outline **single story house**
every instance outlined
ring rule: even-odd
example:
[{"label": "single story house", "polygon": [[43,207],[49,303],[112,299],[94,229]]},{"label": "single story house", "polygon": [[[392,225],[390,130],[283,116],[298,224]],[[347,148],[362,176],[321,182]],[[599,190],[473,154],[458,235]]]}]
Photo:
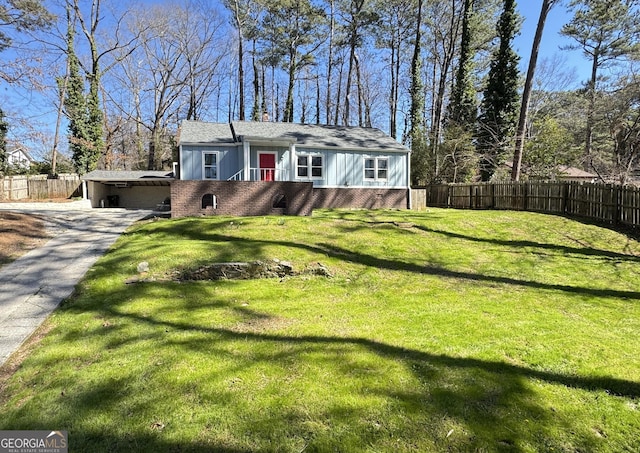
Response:
[{"label": "single story house", "polygon": [[391,208],[406,209],[410,207],[410,150],[378,129],[371,128],[266,122],[209,123],[196,121],[183,121],[178,138],[179,150],[178,176],[171,184],[172,216],[225,214],[230,215],[261,215],[274,214],[309,215],[314,208]]},{"label": "single story house", "polygon": [[252,122],[212,123],[196,121],[183,121],[179,130],[179,161],[172,172],[132,171],[93,171],[83,176],[86,196],[94,207],[157,208],[170,199],[171,217],[210,215],[310,215],[315,208],[410,208],[410,150],[376,128],[310,125],[268,122]]},{"label": "single story house", "polygon": [[[585,182],[592,183],[597,181],[598,176],[578,168],[565,165],[560,165],[555,168],[555,174],[554,179],[563,182]],[[512,161],[505,162],[505,167],[511,172],[513,165]],[[526,167],[522,167],[522,174],[527,174],[528,170]]]},{"label": "single story house", "polygon": [[558,174],[556,178],[561,181],[565,181],[584,182],[593,183],[597,181],[598,177],[597,175],[583,170],[575,167],[567,166],[563,165],[563,166],[558,167]]}]

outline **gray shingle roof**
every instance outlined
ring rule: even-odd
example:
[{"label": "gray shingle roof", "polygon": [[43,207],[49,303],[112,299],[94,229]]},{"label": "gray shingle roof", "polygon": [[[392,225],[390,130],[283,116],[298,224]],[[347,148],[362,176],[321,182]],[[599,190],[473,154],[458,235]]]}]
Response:
[{"label": "gray shingle roof", "polygon": [[300,147],[320,148],[361,149],[382,149],[395,152],[408,152],[409,150],[390,136],[375,128],[297,124],[293,123],[259,122],[249,122],[239,121],[228,124],[183,121],[181,130],[180,143],[203,143],[240,142],[243,138],[293,142]]},{"label": "gray shingle roof", "polygon": [[194,144],[201,143],[233,143],[234,139],[230,127],[229,123],[212,123],[197,121],[192,121],[184,120],[181,125],[179,141],[181,143],[190,143]]}]

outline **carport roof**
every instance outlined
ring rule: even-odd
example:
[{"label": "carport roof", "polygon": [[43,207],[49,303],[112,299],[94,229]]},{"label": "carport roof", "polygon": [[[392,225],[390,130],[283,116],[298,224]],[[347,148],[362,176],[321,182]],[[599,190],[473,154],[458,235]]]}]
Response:
[{"label": "carport roof", "polygon": [[117,171],[95,170],[82,176],[81,180],[100,182],[104,184],[120,184],[127,183],[133,185],[168,185],[174,178],[173,172],[161,171]]}]

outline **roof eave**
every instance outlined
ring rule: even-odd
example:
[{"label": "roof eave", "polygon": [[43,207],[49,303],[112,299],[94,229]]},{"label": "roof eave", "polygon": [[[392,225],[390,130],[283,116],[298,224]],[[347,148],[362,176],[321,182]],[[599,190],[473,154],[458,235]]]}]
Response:
[{"label": "roof eave", "polygon": [[244,135],[246,136],[238,136],[239,141],[258,142],[273,144],[289,146],[297,143],[297,139],[295,138],[272,137],[254,136],[250,136]]}]

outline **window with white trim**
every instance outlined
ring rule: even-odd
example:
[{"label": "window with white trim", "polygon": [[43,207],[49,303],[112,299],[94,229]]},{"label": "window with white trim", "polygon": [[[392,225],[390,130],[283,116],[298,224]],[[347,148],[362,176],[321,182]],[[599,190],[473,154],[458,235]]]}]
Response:
[{"label": "window with white trim", "polygon": [[364,176],[365,180],[388,180],[388,157],[366,157],[364,161]]},{"label": "window with white trim", "polygon": [[203,152],[203,179],[218,179],[218,152]]},{"label": "window with white trim", "polygon": [[298,178],[307,179],[319,179],[323,178],[323,155],[299,154],[297,157],[296,174]]}]

